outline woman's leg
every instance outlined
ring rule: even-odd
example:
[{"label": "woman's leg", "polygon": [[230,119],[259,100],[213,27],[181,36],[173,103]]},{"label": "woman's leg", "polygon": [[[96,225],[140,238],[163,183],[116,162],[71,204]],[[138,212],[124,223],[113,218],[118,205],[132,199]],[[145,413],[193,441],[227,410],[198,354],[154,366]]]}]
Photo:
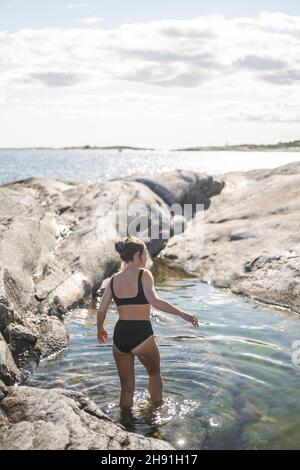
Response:
[{"label": "woman's leg", "polygon": [[121,386],[120,403],[120,407],[125,408],[131,408],[133,405],[133,398],[135,386],[134,358],[134,356],[130,353],[125,353],[121,351],[113,343],[113,354],[116,364],[118,371]]},{"label": "woman's leg", "polygon": [[163,382],[160,369],[160,355],[154,334],[148,338],[142,343],[131,350],[132,354],[137,356],[142,364],[144,365],[148,373],[149,379],[149,391],[152,403],[152,404],[157,405],[162,403]]}]

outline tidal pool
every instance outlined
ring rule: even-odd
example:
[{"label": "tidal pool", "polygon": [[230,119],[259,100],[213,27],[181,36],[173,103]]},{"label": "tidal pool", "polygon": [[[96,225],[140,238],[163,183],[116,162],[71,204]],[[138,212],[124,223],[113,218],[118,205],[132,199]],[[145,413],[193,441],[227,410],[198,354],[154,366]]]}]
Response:
[{"label": "tidal pool", "polygon": [[114,305],[108,310],[105,325],[109,335],[108,343],[98,344],[96,337],[96,320],[95,307],[75,309],[65,322],[71,338],[69,347],[55,356],[41,361],[39,365],[30,365],[25,384],[47,388],[61,386],[83,392],[113,418],[131,431],[166,440],[178,449],[300,449],[300,359],[298,365],[293,343],[300,340],[300,317],[295,314],[270,307],[263,306],[248,299],[244,299],[193,278],[184,278],[164,281],[155,285],[160,296],[187,311],[197,315],[206,325],[196,328],[176,316],[152,310],[152,325],[160,348],[162,373],[164,384],[164,404],[154,409],[148,404],[147,375],[143,366],[136,357],[136,389],[132,414],[126,417],[119,411],[119,379],[112,353],[112,335],[117,313]]}]

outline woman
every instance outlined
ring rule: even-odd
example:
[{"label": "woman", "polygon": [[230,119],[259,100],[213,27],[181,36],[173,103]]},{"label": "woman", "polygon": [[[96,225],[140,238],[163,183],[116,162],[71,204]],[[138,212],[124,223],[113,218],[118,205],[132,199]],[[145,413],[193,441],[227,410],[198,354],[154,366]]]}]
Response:
[{"label": "woman", "polygon": [[177,315],[196,326],[200,326],[197,317],[181,310],[165,300],[159,298],[155,290],[153,277],[151,272],[144,268],[146,264],[148,253],[147,247],[143,241],[137,237],[129,236],[123,241],[116,242],[115,247],[121,258],[124,268],[110,278],[103,295],[98,311],[97,318],[98,340],[106,343],[108,335],[103,326],[106,316],[106,312],[112,298],[116,301],[119,318],[115,326],[113,337],[113,353],[121,383],[120,408],[127,409],[132,407],[135,384],[134,361],[136,356],[145,367],[149,377],[149,391],[152,404],[157,405],[162,404],[162,396],[163,382],[160,370],[160,355],[150,320],[150,305],[161,311]]}]

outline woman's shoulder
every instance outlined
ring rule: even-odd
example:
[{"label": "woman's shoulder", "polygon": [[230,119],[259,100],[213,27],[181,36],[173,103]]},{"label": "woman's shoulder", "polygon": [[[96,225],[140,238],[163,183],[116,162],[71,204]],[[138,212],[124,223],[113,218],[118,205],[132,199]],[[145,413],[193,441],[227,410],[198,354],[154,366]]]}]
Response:
[{"label": "woman's shoulder", "polygon": [[145,279],[149,280],[153,280],[153,276],[150,270],[146,268],[141,268],[142,272],[142,277],[145,281]]},{"label": "woman's shoulder", "polygon": [[114,283],[113,282],[116,278],[117,276],[118,278],[118,273],[113,273],[110,277],[110,284]]},{"label": "woman's shoulder", "polygon": [[112,274],[110,279],[119,277],[120,273],[121,275],[123,271],[121,270],[119,270],[117,271]]}]

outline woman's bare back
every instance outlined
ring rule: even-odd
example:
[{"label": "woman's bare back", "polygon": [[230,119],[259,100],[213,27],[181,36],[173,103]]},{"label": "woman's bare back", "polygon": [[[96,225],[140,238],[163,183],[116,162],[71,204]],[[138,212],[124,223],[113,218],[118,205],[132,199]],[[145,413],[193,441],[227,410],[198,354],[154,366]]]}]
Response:
[{"label": "woman's bare back", "polygon": [[[138,293],[138,278],[140,269],[130,270],[124,270],[115,274],[113,280],[113,289],[114,293],[119,299],[132,298],[136,297]],[[129,304],[127,305],[118,305],[117,308],[119,315],[119,319],[130,320],[150,320],[150,304]],[[143,283],[143,275],[141,280]]]}]

